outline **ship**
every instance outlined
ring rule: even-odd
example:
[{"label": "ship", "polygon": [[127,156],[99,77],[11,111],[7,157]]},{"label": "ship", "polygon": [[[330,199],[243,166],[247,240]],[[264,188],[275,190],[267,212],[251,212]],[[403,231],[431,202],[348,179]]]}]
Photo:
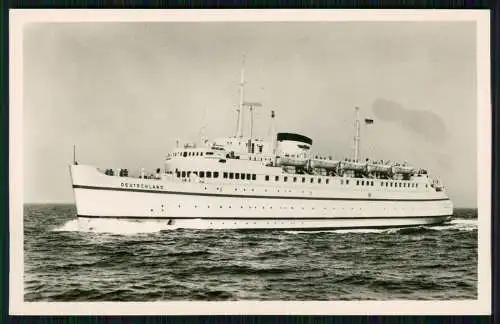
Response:
[{"label": "ship", "polygon": [[[435,225],[450,221],[453,213],[453,205],[443,185],[424,169],[413,167],[407,163],[382,160],[361,159],[359,150],[361,121],[359,115],[359,108],[355,108],[354,156],[337,160],[329,156],[319,156],[312,153],[313,141],[310,137],[294,132],[275,132],[275,111],[270,111],[271,136],[266,140],[253,135],[253,109],[261,104],[244,101],[245,84],[243,68],[240,83],[240,101],[237,107],[236,130],[233,136],[217,138],[211,141],[204,139],[201,144],[191,143],[179,144],[164,157],[163,166],[151,172],[141,170],[135,173],[123,168],[101,168],[76,162],[75,150],[70,170],[79,228],[83,230],[92,230],[97,226],[105,224],[115,225],[117,220],[133,222],[152,222],[162,229],[293,229],[308,230],[403,227]],[[243,134],[243,113],[250,112],[250,135]]]}]

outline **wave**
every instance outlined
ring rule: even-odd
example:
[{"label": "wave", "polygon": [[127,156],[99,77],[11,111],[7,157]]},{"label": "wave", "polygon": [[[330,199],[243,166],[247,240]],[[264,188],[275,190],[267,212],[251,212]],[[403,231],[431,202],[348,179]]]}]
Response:
[{"label": "wave", "polygon": [[[144,233],[157,233],[166,231],[179,230],[176,226],[169,225],[154,221],[144,221],[138,222],[126,220],[113,219],[99,220],[93,220],[91,228],[79,228],[78,219],[73,219],[52,230],[55,232],[81,232],[104,233],[123,235],[134,235]],[[409,227],[397,227],[385,229],[375,229],[365,228],[351,229],[313,230],[285,230],[284,233],[289,234],[312,234],[325,233],[346,234],[350,233],[367,234],[384,234],[391,233],[408,234],[421,233],[427,231],[438,230],[442,231],[447,230],[470,231],[478,230],[478,219],[464,219],[458,218],[444,224],[427,226]],[[202,228],[197,228],[197,230],[205,230]]]},{"label": "wave", "polygon": [[328,233],[336,233],[340,234],[349,233],[382,233],[387,232],[387,229],[374,229],[364,228],[361,228],[357,229],[343,229],[321,230],[310,230],[306,231],[302,230],[288,230],[284,231],[284,233],[291,234],[307,234]]},{"label": "wave", "polygon": [[474,231],[478,229],[478,220],[476,219],[453,219],[449,222],[444,224],[433,226],[432,228],[436,230],[442,230],[440,231],[448,230],[469,231]]},{"label": "wave", "polygon": [[380,234],[417,234],[432,231],[443,231],[447,230],[466,231],[475,231],[478,227],[478,223],[477,219],[453,219],[449,222],[438,225],[407,227],[396,227],[385,229],[372,229],[368,228],[352,229],[323,230],[311,231],[289,230],[284,232],[288,234],[310,234],[325,233],[346,234],[350,233],[373,234],[371,233]]},{"label": "wave", "polygon": [[73,232],[78,231],[78,221],[77,219],[73,219],[73,220],[68,221],[64,224],[63,225],[52,230],[54,232]]},{"label": "wave", "polygon": [[91,227],[80,227],[77,219],[73,219],[58,227],[52,230],[54,232],[71,232],[102,233],[122,235],[133,235],[147,233],[158,233],[164,231],[168,231],[177,229],[176,227],[153,221],[148,221],[136,222],[125,220],[112,219],[100,220],[94,220]]}]

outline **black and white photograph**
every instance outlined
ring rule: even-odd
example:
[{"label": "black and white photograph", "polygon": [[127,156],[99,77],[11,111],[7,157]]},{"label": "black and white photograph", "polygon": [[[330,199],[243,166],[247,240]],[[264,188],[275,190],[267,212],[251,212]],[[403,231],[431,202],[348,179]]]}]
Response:
[{"label": "black and white photograph", "polygon": [[490,313],[491,121],[489,66],[489,15],[483,11],[372,11],[230,10],[196,11],[101,11],[15,10],[11,12],[11,153],[11,235],[11,311],[20,314],[273,314],[350,314],[411,312],[415,314]]}]

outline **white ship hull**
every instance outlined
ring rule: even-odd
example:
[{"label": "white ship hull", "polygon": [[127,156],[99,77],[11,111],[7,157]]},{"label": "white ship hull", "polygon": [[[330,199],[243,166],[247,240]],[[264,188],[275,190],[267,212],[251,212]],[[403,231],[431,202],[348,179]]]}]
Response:
[{"label": "white ship hull", "polygon": [[265,229],[314,229],[377,228],[426,225],[441,223],[449,220],[452,214],[452,203],[443,192],[437,192],[433,190],[415,190],[396,188],[388,190],[376,181],[372,187],[357,187],[353,180],[349,186],[335,185],[344,179],[332,177],[329,185],[309,185],[290,184],[279,186],[257,181],[250,184],[240,184],[235,181],[217,182],[201,182],[193,180],[182,181],[178,179],[165,177],[161,180],[129,178],[103,175],[95,167],[72,165],[71,170],[74,192],[80,228],[91,230],[94,226],[119,219],[135,222],[155,222],[162,228]]}]

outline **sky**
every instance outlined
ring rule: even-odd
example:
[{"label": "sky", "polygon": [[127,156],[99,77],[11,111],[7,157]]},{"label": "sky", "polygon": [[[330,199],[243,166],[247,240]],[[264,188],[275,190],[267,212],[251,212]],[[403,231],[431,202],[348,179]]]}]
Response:
[{"label": "sky", "polygon": [[[162,165],[164,156],[175,147],[176,140],[198,142],[202,136],[211,138],[235,135],[236,110],[239,100],[239,83],[243,52],[245,54],[246,100],[263,104],[255,110],[254,135],[269,139],[269,113],[276,110],[276,131],[300,133],[312,138],[314,151],[340,158],[353,156],[354,107],[360,107],[361,118],[372,118],[374,123],[361,128],[361,157],[402,161],[427,169],[446,186],[449,196],[457,207],[477,207],[476,139],[476,30],[473,22],[162,22],[92,23],[33,23],[25,26],[23,44],[24,202],[73,202],[68,165],[72,162],[73,144],[77,146],[77,158],[80,163],[106,167],[153,170]],[[249,118],[247,113],[244,120],[247,135]]]}]

